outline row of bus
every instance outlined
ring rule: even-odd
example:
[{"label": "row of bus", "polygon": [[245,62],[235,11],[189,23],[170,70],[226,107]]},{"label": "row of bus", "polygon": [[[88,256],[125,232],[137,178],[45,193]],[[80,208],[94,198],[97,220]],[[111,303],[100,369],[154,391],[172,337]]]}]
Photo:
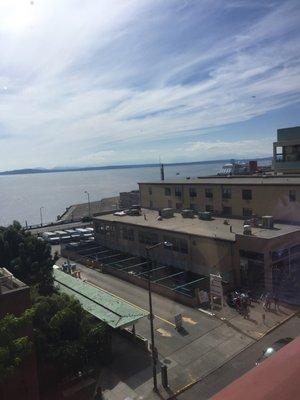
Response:
[{"label": "row of bus", "polygon": [[50,232],[43,232],[41,236],[40,235],[41,239],[51,244],[56,244],[74,242],[84,240],[93,240],[94,238],[94,230],[91,226],[86,228],[77,228],[71,229],[61,230]]}]

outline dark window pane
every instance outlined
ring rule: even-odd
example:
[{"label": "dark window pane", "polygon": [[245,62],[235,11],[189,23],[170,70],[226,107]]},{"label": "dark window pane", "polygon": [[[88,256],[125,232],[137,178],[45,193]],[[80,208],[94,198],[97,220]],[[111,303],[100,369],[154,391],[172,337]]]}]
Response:
[{"label": "dark window pane", "polygon": [[251,200],[252,198],[252,190],[247,189],[243,189],[242,192],[242,199],[247,200]]}]

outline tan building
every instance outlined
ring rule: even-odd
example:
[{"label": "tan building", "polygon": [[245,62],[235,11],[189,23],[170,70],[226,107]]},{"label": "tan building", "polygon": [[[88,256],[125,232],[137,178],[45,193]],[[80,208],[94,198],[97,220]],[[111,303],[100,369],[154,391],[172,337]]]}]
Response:
[{"label": "tan building", "polygon": [[180,213],[175,213],[173,218],[159,220],[157,211],[147,209],[143,209],[141,216],[120,216],[112,214],[105,215],[94,218],[95,237],[98,243],[104,246],[141,257],[146,257],[146,246],[165,241],[173,243],[173,249],[161,247],[152,252],[152,259],[160,263],[207,276],[212,273],[220,273],[225,281],[232,286],[247,285],[253,288],[264,287],[271,291],[281,277],[295,271],[300,260],[300,228],[292,225],[275,224],[273,229],[264,229],[260,227],[251,227],[251,234],[244,234],[244,220],[216,218],[209,221],[201,220],[197,218],[183,218]]},{"label": "tan building", "polygon": [[256,215],[260,217],[266,215],[271,215],[278,221],[292,223],[300,223],[300,176],[267,176],[263,177],[253,176],[244,177],[232,176],[226,177],[205,177],[194,179],[168,180],[139,183],[141,206],[147,208],[158,210],[167,207],[179,210],[184,209],[192,209],[196,211],[209,211],[217,216],[247,218],[252,215]]}]

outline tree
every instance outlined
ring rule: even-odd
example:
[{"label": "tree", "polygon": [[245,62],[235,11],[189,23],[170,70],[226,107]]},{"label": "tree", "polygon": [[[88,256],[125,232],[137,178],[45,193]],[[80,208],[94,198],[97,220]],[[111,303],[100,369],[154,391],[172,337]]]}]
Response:
[{"label": "tree", "polygon": [[83,309],[77,300],[64,294],[53,294],[50,296],[41,296],[37,297],[31,311],[38,362],[39,367],[46,365],[51,366],[55,366],[57,373],[61,376],[77,371],[89,365],[93,365],[101,363],[110,351],[110,333],[106,324],[102,323],[96,323]]},{"label": "tree", "polygon": [[28,315],[24,314],[23,316],[19,317],[9,314],[0,320],[0,383],[3,383],[8,378],[12,376],[24,358],[31,350],[32,344],[27,336],[20,336],[20,332],[28,325],[29,320]]},{"label": "tree", "polygon": [[53,286],[52,267],[54,263],[54,260],[51,255],[51,249],[49,245],[37,239],[38,238],[23,230],[20,224],[15,220],[12,225],[6,228],[0,228],[0,265],[6,266],[18,279],[29,285],[37,285],[39,292],[43,294],[47,294],[51,293]]}]

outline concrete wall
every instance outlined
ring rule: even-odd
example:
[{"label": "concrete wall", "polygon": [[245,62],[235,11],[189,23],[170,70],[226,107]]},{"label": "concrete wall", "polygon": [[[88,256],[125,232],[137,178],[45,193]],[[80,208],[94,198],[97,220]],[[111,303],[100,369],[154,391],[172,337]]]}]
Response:
[{"label": "concrete wall", "polygon": [[[212,206],[216,215],[222,215],[223,211],[223,207],[232,207],[232,216],[243,218],[243,208],[250,208],[254,214],[259,216],[268,215],[273,215],[276,220],[294,223],[300,223],[300,186],[274,185],[232,185],[228,184],[224,185],[216,184],[191,184],[187,183],[183,185],[169,184],[161,183],[153,184],[141,183],[140,187],[141,207],[157,209],[168,207],[176,208],[177,203],[182,203],[182,208],[191,208],[191,205],[195,205],[201,211],[205,211],[207,205]],[[222,199],[222,187],[231,188],[231,199]],[[242,197],[242,189],[252,190],[252,200],[245,200]],[[296,190],[296,201],[289,201],[289,190]],[[213,194],[213,198],[206,198],[205,193],[206,188],[210,188]],[[196,190],[197,197],[190,197],[188,189],[192,187]],[[181,198],[175,196],[175,187],[181,188],[182,196]],[[165,196],[165,188],[170,188],[171,192],[170,196]]]}]

